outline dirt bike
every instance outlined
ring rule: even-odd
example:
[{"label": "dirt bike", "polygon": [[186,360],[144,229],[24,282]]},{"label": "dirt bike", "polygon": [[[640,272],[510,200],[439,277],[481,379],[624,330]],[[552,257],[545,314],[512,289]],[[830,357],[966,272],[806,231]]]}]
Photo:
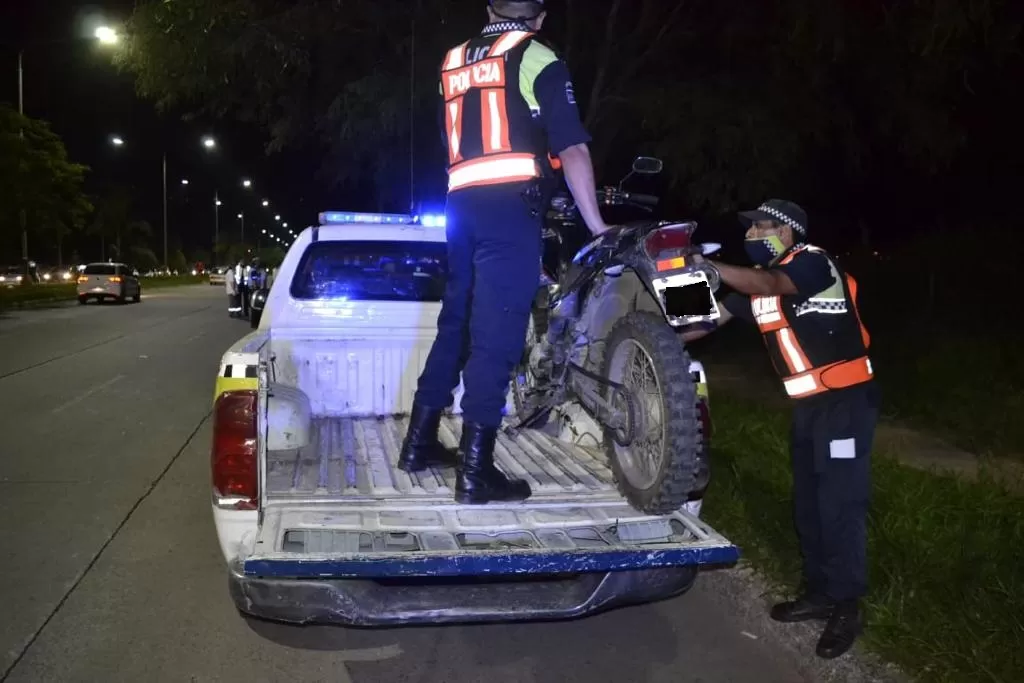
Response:
[{"label": "dirt bike", "polygon": [[[667,514],[702,496],[711,475],[707,456],[711,423],[703,365],[691,359],[677,330],[684,326],[715,321],[720,315],[713,293],[719,288],[718,274],[700,258],[721,246],[692,244],[696,222],[630,221],[587,241],[578,252],[570,237],[580,231],[579,213],[566,192],[553,197],[544,230],[546,253],[541,284],[531,317],[526,349],[512,381],[512,394],[520,428],[548,429],[553,415],[559,418],[554,427],[578,442],[587,433],[605,450],[619,490],[635,509],[650,514]],[[597,193],[601,206],[633,207],[651,213],[659,198],[622,191],[623,183],[634,174],[660,174],[662,161],[640,156],[618,187],[604,187]]]}]

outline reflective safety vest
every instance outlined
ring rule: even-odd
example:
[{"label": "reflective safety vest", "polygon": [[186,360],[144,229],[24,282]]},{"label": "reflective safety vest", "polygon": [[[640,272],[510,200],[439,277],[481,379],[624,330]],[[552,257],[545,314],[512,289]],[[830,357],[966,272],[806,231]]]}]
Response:
[{"label": "reflective safety vest", "polygon": [[824,251],[809,244],[795,249],[781,259],[777,265],[785,265],[805,251],[822,254],[828,261],[834,282],[825,290],[801,302],[796,296],[751,296],[751,303],[754,319],[764,339],[774,366],[781,377],[787,394],[792,398],[799,399],[868,382],[874,378],[872,365],[867,353],[870,343],[870,335],[862,323],[857,305],[857,283],[853,277],[841,271]]},{"label": "reflective safety vest", "polygon": [[543,155],[543,135],[532,115],[528,104],[519,91],[519,69],[524,51],[535,33],[522,30],[509,30],[502,33],[486,34],[451,49],[447,54],[441,70],[441,88],[445,109],[445,126],[449,156],[449,192],[465,188],[528,181],[542,176],[538,158]]}]

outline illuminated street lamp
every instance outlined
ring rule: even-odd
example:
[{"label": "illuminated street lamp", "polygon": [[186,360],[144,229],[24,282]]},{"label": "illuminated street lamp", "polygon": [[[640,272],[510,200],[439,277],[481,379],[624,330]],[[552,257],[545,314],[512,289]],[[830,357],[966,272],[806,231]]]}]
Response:
[{"label": "illuminated street lamp", "polygon": [[276,222],[281,220],[281,216],[279,214],[274,216]]},{"label": "illuminated street lamp", "polygon": [[252,184],[251,180],[245,178],[242,182],[242,186],[246,188],[251,188]]},{"label": "illuminated street lamp", "polygon": [[117,44],[119,41],[119,37],[116,31],[112,28],[108,26],[101,26],[95,29],[94,35],[102,44],[109,45]]},{"label": "illuminated street lamp", "polygon": [[187,179],[182,179],[181,182],[182,185],[185,186],[189,185],[189,180]]},{"label": "illuminated street lamp", "polygon": [[269,205],[269,201],[265,199],[262,202],[262,206],[264,207],[268,207]]},{"label": "illuminated street lamp", "polygon": [[[21,241],[23,265],[25,269],[24,275],[28,277],[29,273],[28,222],[27,213],[22,209],[19,213],[19,220],[21,231]],[[19,49],[17,55],[17,75],[18,111],[19,115],[24,116],[24,49]],[[117,33],[111,27],[102,26],[95,29],[94,36],[103,44],[110,45],[118,42]],[[22,128],[19,132],[19,137],[24,138],[24,131]],[[30,282],[27,278],[24,282]]]},{"label": "illuminated street lamp", "polygon": [[115,146],[120,146],[124,145],[124,139],[119,136],[111,136],[111,143]]},{"label": "illuminated street lamp", "polygon": [[205,148],[209,150],[216,147],[216,143],[215,139],[209,136],[207,136],[202,139],[202,143]]}]

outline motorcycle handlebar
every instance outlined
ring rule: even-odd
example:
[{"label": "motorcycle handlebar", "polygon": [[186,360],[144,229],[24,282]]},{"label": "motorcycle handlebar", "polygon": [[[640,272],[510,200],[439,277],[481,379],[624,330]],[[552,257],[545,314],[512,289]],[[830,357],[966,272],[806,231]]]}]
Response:
[{"label": "motorcycle handlebar", "polygon": [[628,193],[624,193],[624,198],[625,200],[648,206],[656,206],[660,201],[658,197],[644,194]]},{"label": "motorcycle handlebar", "polygon": [[626,192],[614,187],[606,187],[597,191],[598,200],[607,205],[613,205],[632,204],[636,206],[647,207],[652,207],[657,205],[660,201],[658,197],[650,195]]}]

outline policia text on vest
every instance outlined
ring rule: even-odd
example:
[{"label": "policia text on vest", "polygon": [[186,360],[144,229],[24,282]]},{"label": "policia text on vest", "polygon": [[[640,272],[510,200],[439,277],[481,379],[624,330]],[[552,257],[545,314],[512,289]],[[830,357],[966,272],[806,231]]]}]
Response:
[{"label": "policia text on vest", "polygon": [[[531,307],[540,281],[542,215],[532,201],[547,170],[548,149],[559,156],[588,227],[596,233],[607,229],[598,211],[591,163],[586,144],[590,141],[571,93],[569,69],[535,37],[545,16],[540,2],[495,3],[489,10],[491,21],[480,34],[448,51],[441,65],[439,89],[443,137],[448,155],[449,190],[446,213],[449,278],[438,323],[438,333],[420,378],[398,466],[409,472],[457,464],[456,501],[465,504],[523,500],[532,494],[527,482],[509,479],[494,466],[494,449],[513,368],[523,352]],[[442,411],[450,406],[461,375],[465,390],[462,400],[463,429],[458,458],[443,449],[437,438]],[[526,12],[513,21],[496,13],[507,6]]]},{"label": "policia text on vest", "polygon": [[[859,601],[867,590],[866,522],[870,492],[870,452],[879,413],[879,394],[868,352],[870,337],[857,308],[857,283],[824,250],[803,242],[807,234],[807,214],[795,203],[775,199],[764,202],[758,209],[739,214],[747,229],[745,247],[758,268],[743,268],[714,262],[724,283],[736,291],[720,303],[723,314],[718,325],[737,317],[757,325],[786,395],[792,399],[791,455],[796,529],[803,558],[804,593],[797,600],[776,605],[770,614],[778,621],[828,620],[817,647],[818,654],[829,659],[847,652],[861,631]],[[705,335],[709,330],[693,330],[682,335],[687,342]]]}]

